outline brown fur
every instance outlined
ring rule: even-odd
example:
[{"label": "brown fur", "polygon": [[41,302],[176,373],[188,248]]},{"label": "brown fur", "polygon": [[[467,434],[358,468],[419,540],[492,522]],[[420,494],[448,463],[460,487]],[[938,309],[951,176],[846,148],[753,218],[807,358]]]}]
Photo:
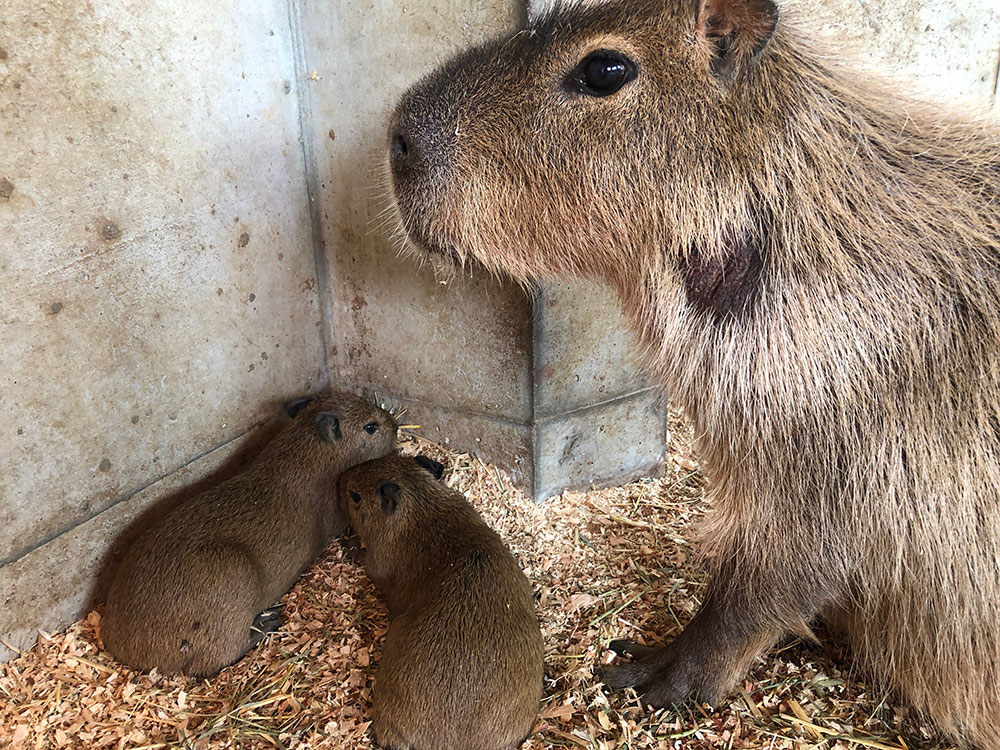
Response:
[{"label": "brown fur", "polygon": [[411,458],[392,456],[368,462],[343,474],[339,491],[351,524],[366,547],[365,566],[370,578],[385,595],[392,619],[388,630],[374,690],[373,725],[378,743],[393,750],[513,750],[529,735],[541,700],[543,659],[542,638],[534,609],[531,585],[497,534],[491,530],[461,493],[437,481]]},{"label": "brown fur", "polygon": [[[961,742],[1000,748],[1000,129],[995,122],[909,102],[814,50],[768,0],[617,0],[587,9],[566,7],[510,38],[466,52],[406,93],[396,112],[391,150],[394,190],[403,228],[416,243],[521,280],[586,276],[615,286],[653,374],[693,419],[715,513],[704,535],[714,576],[701,612],[673,643],[653,653],[625,645],[638,659],[608,672],[611,685],[634,685],[660,706],[694,694],[713,703],[726,695],[753,659],[789,631],[803,632],[820,613],[845,624],[857,654]],[[564,79],[592,50],[617,50],[638,64],[638,76],[609,97],[590,96],[568,89]]]},{"label": "brown fur", "polygon": [[[247,471],[187,501],[138,538],[127,551],[111,585],[100,632],[106,648],[119,660],[137,669],[210,676],[243,656],[262,636],[258,615],[284,595],[300,574],[347,525],[335,497],[336,478],[346,468],[395,450],[397,426],[389,413],[352,394],[338,393],[315,398],[267,445]],[[372,423],[378,426],[372,435],[363,428]]]}]

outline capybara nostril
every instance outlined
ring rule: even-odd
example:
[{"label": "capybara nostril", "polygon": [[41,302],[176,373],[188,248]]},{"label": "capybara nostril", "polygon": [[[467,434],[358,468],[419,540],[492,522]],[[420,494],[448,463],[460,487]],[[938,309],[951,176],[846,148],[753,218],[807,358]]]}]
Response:
[{"label": "capybara nostril", "polygon": [[395,171],[399,171],[406,168],[412,161],[411,156],[412,149],[409,140],[401,129],[394,132],[390,140],[390,157],[392,166]]}]

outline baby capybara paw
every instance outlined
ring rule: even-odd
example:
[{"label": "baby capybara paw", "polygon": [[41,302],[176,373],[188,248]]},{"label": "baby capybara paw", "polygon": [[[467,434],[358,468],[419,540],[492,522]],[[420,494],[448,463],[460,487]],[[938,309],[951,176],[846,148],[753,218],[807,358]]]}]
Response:
[{"label": "baby capybara paw", "polygon": [[261,641],[265,635],[278,631],[283,621],[281,604],[277,604],[260,612],[254,619],[251,625],[249,641],[250,647],[252,647]]}]

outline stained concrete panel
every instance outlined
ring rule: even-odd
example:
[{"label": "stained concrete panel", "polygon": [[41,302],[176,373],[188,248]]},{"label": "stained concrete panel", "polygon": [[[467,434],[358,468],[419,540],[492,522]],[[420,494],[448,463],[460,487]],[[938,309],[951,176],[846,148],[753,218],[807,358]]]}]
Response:
[{"label": "stained concrete panel", "polygon": [[5,0],[0,17],[0,597],[0,634],[58,628],[78,613],[79,589],[116,518],[133,513],[138,492],[172,473],[271,415],[276,400],[319,388],[326,380],[322,317],[301,145],[295,55],[285,2],[149,3],[130,0],[53,3]]},{"label": "stained concrete panel", "polygon": [[237,434],[262,417],[266,399],[317,387],[325,379],[314,256],[310,236],[291,43],[285,3],[111,2],[40,4],[26,0],[6,0],[0,19],[0,190],[0,416],[0,563],[10,560]]},{"label": "stained concrete panel", "polygon": [[663,465],[666,440],[666,426],[663,401],[655,392],[645,391],[549,419],[539,420],[535,427],[536,464],[546,469],[538,474],[535,489],[537,497],[543,498],[567,489],[610,486],[628,481],[638,476],[654,476],[659,474]]},{"label": "stained concrete panel", "polygon": [[650,387],[650,381],[639,365],[635,339],[622,317],[617,297],[611,289],[595,283],[577,281],[573,282],[551,282],[543,285],[535,303],[535,359],[534,366],[535,396],[535,419],[541,420],[602,403]]},{"label": "stained concrete panel", "polygon": [[976,105],[996,105],[997,77],[1000,70],[1000,4],[993,0],[937,0],[823,0],[800,0],[789,4],[789,14],[805,27],[813,29],[835,41],[836,45],[869,69],[901,82],[903,90],[922,98],[950,103],[957,99]]}]

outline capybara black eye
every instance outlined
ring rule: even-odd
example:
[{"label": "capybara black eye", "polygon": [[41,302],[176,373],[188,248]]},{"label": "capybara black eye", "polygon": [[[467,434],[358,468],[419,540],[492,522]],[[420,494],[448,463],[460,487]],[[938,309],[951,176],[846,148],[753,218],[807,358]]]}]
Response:
[{"label": "capybara black eye", "polygon": [[638,68],[634,62],[620,53],[614,51],[600,50],[590,54],[581,61],[566,79],[565,84],[571,90],[591,96],[601,97],[614,94],[637,76]]},{"label": "capybara black eye", "polygon": [[373,434],[378,431],[380,425],[376,422],[372,422],[365,424],[363,429],[369,434]]},{"label": "capybara black eye", "polygon": [[357,493],[355,492],[351,492],[350,495],[352,500],[354,504],[360,504],[361,500],[361,496]]}]

